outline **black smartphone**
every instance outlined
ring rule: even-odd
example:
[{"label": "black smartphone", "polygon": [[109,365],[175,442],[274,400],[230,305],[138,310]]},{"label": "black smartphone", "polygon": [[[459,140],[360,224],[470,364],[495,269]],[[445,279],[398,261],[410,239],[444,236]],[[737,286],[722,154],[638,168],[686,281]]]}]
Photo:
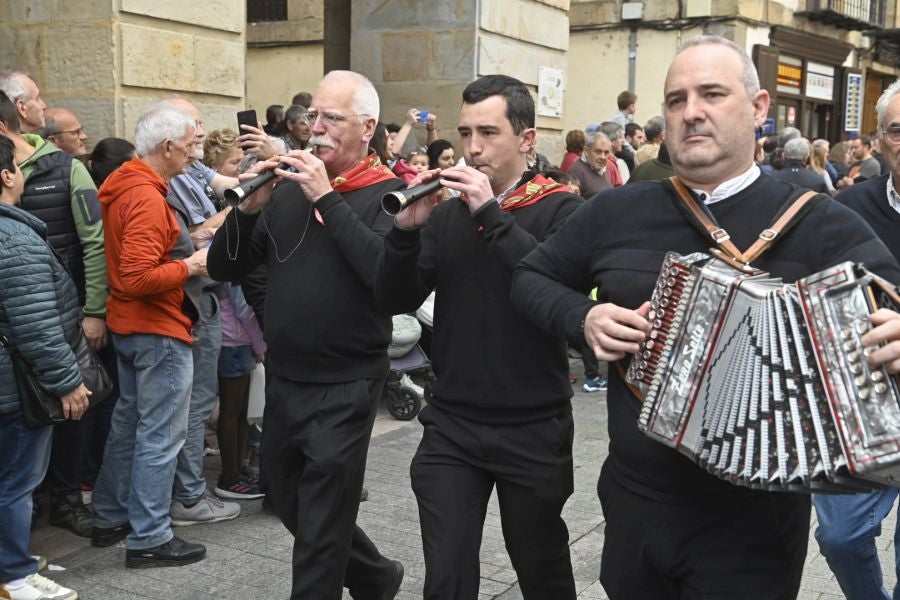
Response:
[{"label": "black smartphone", "polygon": [[257,115],[255,109],[248,109],[250,110],[237,111],[238,133],[240,136],[248,131],[241,129],[240,125],[248,125],[258,129],[259,123],[257,119]]}]

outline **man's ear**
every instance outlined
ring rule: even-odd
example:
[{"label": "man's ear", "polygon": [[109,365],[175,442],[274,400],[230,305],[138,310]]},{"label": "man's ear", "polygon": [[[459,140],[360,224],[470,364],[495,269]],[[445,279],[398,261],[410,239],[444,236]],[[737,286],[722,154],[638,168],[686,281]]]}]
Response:
[{"label": "man's ear", "polygon": [[520,152],[527,154],[534,148],[536,140],[536,128],[526,128],[520,135],[523,137],[520,145]]}]

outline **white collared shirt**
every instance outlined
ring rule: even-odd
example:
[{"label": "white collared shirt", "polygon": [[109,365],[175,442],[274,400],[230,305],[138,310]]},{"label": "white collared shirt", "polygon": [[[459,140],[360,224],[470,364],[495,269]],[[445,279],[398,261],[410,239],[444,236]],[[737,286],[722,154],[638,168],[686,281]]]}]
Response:
[{"label": "white collared shirt", "polygon": [[897,212],[900,213],[900,195],[896,190],[893,183],[893,176],[892,174],[888,176],[887,185],[887,191],[886,189],[887,198],[891,207]]},{"label": "white collared shirt", "polygon": [[754,163],[745,173],[721,183],[715,188],[711,194],[699,189],[691,189],[707,206],[730,197],[750,186],[760,175],[762,170]]}]

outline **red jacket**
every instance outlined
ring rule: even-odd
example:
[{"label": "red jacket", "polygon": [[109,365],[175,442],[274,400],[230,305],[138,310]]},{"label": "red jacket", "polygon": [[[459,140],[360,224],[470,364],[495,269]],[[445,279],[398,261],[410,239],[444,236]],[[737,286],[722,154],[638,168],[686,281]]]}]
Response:
[{"label": "red jacket", "polygon": [[140,158],[133,158],[111,174],[99,190],[104,230],[104,242],[110,292],[107,304],[107,323],[110,330],[121,335],[141,333],[169,336],[191,344],[191,322],[182,311],[183,294],[182,287],[188,277],[188,268],[184,261],[171,259],[169,255],[180,233],[173,210],[165,201],[168,185]]}]

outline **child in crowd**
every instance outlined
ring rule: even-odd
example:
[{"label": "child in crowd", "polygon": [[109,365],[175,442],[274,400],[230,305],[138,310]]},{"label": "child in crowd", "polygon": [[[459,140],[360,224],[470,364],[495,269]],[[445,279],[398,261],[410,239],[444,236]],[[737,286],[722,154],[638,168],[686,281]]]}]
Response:
[{"label": "child in crowd", "polygon": [[429,166],[428,156],[421,148],[410,152],[406,158],[397,161],[392,170],[396,175],[408,183],[420,173],[428,170]]}]

